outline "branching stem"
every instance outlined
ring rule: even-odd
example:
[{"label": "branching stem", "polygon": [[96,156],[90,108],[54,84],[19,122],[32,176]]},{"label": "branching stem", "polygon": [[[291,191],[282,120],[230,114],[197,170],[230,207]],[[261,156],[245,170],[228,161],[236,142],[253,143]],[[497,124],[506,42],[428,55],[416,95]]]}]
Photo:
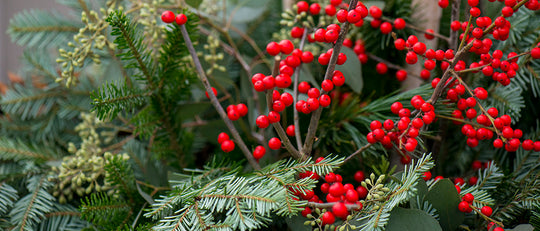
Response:
[{"label": "branching stem", "polygon": [[[262,169],[251,153],[242,139],[231,120],[228,117],[223,108],[218,101],[217,97],[213,94],[207,94],[210,96],[210,100],[212,104],[219,114],[231,133],[234,139],[238,145],[251,166],[257,170]],[[197,55],[185,26],[186,25],[181,25],[180,28],[187,47],[189,51],[195,65],[199,78],[203,84],[207,92],[212,92],[212,88],[207,78],[204,70]]]}]

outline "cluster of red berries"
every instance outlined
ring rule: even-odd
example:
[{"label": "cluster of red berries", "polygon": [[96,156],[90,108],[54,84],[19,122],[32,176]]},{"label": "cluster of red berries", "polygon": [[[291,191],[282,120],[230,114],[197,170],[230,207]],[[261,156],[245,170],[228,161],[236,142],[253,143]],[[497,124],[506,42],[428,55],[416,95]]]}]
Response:
[{"label": "cluster of red berries", "polygon": [[223,132],[218,135],[218,142],[221,146],[221,148],[223,151],[227,153],[233,151],[235,147],[235,145],[233,141],[232,141],[227,133]]},{"label": "cluster of red berries", "polygon": [[[323,225],[332,224],[336,221],[336,217],[345,220],[349,214],[347,206],[353,204],[357,205],[357,209],[361,210],[363,206],[359,201],[365,199],[368,194],[368,190],[364,187],[360,185],[355,188],[351,183],[343,184],[342,176],[334,173],[329,173],[324,178],[325,182],[320,187],[321,192],[326,195],[326,202],[335,202],[331,210],[324,213],[321,219]],[[291,190],[292,193],[302,199],[310,202],[323,203],[323,201],[315,194],[314,190],[299,191],[295,190]],[[310,177],[317,180],[321,177],[315,173],[309,171],[304,173],[300,174],[301,179]],[[364,181],[365,177],[364,173],[361,171],[357,171],[354,176],[355,181],[360,182]],[[305,217],[312,212],[311,208],[305,207],[301,214]],[[317,159],[316,163],[320,162],[324,158]]]},{"label": "cluster of red berries", "polygon": [[[380,142],[385,148],[390,149],[394,146],[395,142],[402,152],[413,152],[416,148],[419,142],[415,139],[419,136],[420,127],[421,128],[426,124],[431,124],[435,119],[434,106],[427,102],[420,96],[416,95],[411,99],[410,103],[419,113],[416,118],[411,119],[411,112],[409,108],[404,108],[402,103],[398,102],[394,102],[391,106],[391,111],[400,117],[396,124],[392,119],[385,120],[384,123],[376,120],[371,122],[370,127],[371,132],[367,133],[367,141],[370,143]],[[402,161],[405,165],[410,162],[410,157],[406,155],[403,155]]]},{"label": "cluster of red berries", "polygon": [[166,23],[171,23],[175,22],[179,25],[184,25],[187,21],[187,16],[184,14],[183,13],[176,15],[171,11],[167,11],[164,11],[161,16],[162,21]]},{"label": "cluster of red berries", "polygon": [[248,109],[246,105],[242,103],[235,105],[229,105],[226,109],[228,118],[233,121],[237,120],[242,117],[246,116],[248,112]]}]

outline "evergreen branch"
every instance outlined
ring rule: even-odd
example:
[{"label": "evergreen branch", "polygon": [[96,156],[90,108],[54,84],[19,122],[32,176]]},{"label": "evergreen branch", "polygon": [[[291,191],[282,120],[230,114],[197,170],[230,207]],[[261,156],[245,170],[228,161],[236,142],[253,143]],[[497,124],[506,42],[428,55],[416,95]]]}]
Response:
[{"label": "evergreen branch", "polygon": [[5,113],[19,116],[22,120],[33,119],[48,113],[56,105],[59,98],[63,93],[59,91],[55,91],[42,89],[38,89],[31,87],[26,87],[22,85],[16,85],[1,98],[0,104]]},{"label": "evergreen branch", "polygon": [[127,161],[123,159],[123,155],[119,154],[108,158],[108,163],[105,164],[104,168],[107,173],[106,180],[113,185],[118,186],[119,191],[128,197],[130,203],[133,207],[135,204],[135,196],[137,191],[135,183],[135,177],[131,168],[131,167]]},{"label": "evergreen branch", "polygon": [[81,213],[74,207],[70,205],[61,205],[55,203],[53,211],[49,212],[50,213],[45,214],[45,219],[41,222],[39,226],[39,230],[47,231],[50,230],[81,230],[89,226],[89,224],[81,219]]},{"label": "evergreen branch", "polygon": [[14,140],[4,137],[0,137],[0,160],[13,160],[17,161],[24,160],[45,161],[54,160],[58,158],[58,153],[50,149],[50,148],[29,143],[25,143],[20,140]]},{"label": "evergreen branch", "polygon": [[11,218],[11,222],[16,225],[14,229],[19,230],[34,230],[36,225],[41,222],[44,217],[45,219],[45,214],[52,211],[55,198],[48,193],[47,191],[50,186],[50,184],[44,176],[34,176],[27,181],[27,189],[32,193],[25,196],[16,202],[9,214]]},{"label": "evergreen branch", "polygon": [[492,190],[496,189],[497,185],[501,182],[504,176],[503,172],[499,168],[495,163],[495,162],[492,161],[488,163],[488,167],[481,172],[480,171],[479,176],[477,184],[479,189],[488,190]]},{"label": "evergreen branch", "polygon": [[114,42],[118,45],[118,49],[127,49],[127,51],[118,55],[124,57],[121,59],[129,61],[128,67],[139,69],[149,84],[151,89],[157,88],[153,81],[153,70],[150,66],[153,62],[150,54],[147,50],[141,34],[136,25],[121,11],[115,11],[109,15],[109,16],[106,20],[113,28],[112,35],[117,37]]},{"label": "evergreen branch", "polygon": [[52,46],[60,46],[68,42],[74,34],[76,34],[81,26],[81,22],[67,19],[62,14],[49,12],[41,10],[32,10],[28,11],[23,11],[17,14],[10,20],[10,24],[8,29],[8,33],[13,41],[22,46],[45,48],[49,48]]},{"label": "evergreen branch", "polygon": [[3,217],[14,204],[15,201],[19,198],[17,190],[16,190],[11,186],[4,182],[0,182],[0,217]]},{"label": "evergreen branch", "polygon": [[[304,159],[311,155],[312,147],[315,140],[315,134],[317,130],[319,120],[322,113],[323,107],[320,107],[312,114],[307,133],[304,143],[304,147],[300,148],[300,153]],[[341,31],[337,40],[333,48],[333,51],[328,65],[325,74],[324,79],[331,79],[332,76],[335,69],[335,66],[344,40],[349,28],[349,22],[344,22],[341,28]],[[349,11],[355,8],[357,4],[357,0],[350,0],[349,7]],[[321,89],[321,95],[328,93]]]},{"label": "evergreen branch", "polygon": [[90,222],[107,230],[117,229],[125,223],[131,216],[132,207],[125,201],[118,198],[114,199],[110,197],[103,193],[95,193],[97,194],[92,194],[84,200],[81,201],[81,205],[80,209],[81,213],[81,218]]},{"label": "evergreen branch", "polygon": [[146,102],[146,97],[153,94],[150,92],[145,92],[135,87],[130,88],[125,84],[120,83],[118,84],[112,83],[108,84],[106,83],[96,92],[94,91],[92,95],[94,108],[92,110],[97,112],[98,118],[103,119],[110,119],[115,118],[118,113],[124,110],[128,109],[135,110],[136,107],[141,105]]}]

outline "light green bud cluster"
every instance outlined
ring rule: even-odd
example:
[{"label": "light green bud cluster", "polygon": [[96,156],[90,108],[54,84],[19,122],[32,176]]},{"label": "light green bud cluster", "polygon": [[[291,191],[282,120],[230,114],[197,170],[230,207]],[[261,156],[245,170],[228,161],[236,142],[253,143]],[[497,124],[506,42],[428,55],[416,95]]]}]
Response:
[{"label": "light green bud cluster", "polygon": [[87,12],[83,11],[81,14],[81,20],[85,26],[79,29],[79,31],[73,38],[74,41],[67,44],[72,50],[59,49],[59,53],[60,57],[55,61],[62,67],[61,77],[55,80],[58,82],[65,82],[66,87],[74,86],[77,82],[77,76],[76,71],[82,67],[87,59],[91,59],[96,64],[101,64],[100,56],[94,51],[108,49],[115,50],[115,44],[108,40],[107,33],[108,24],[105,20],[110,12],[112,12],[112,8],[105,9],[101,8],[99,13],[95,11],[91,10]]},{"label": "light green bud cluster", "polygon": [[155,60],[160,57],[160,48],[164,39],[166,39],[166,33],[162,33],[167,26],[161,22],[160,17],[161,12],[158,8],[159,6],[164,4],[165,0],[155,0],[147,2],[142,3],[139,11],[139,15],[136,22],[144,26],[143,32],[143,36],[146,38],[144,42],[148,44],[148,47],[151,51],[150,56]]},{"label": "light green bud cluster", "polygon": [[214,70],[218,70],[223,72],[227,71],[226,70],[225,66],[219,64],[219,61],[223,60],[224,56],[223,51],[222,53],[219,49],[220,45],[220,41],[218,37],[216,35],[210,34],[207,38],[207,43],[203,45],[203,47],[206,51],[204,55],[203,56],[204,60],[210,64],[210,69],[209,67],[206,71],[207,76],[212,74]]},{"label": "light green bud cluster", "polygon": [[65,156],[60,166],[51,168],[58,176],[56,184],[53,192],[53,196],[57,197],[60,203],[65,203],[77,196],[81,197],[96,192],[105,192],[111,196],[117,191],[110,183],[105,180],[107,172],[103,168],[111,159],[119,155],[125,160],[129,159],[129,155],[125,154],[113,154],[109,152],[103,152],[101,145],[102,137],[98,134],[97,129],[101,126],[105,125],[106,123],[98,119],[94,113],[82,113],[82,122],[74,128],[83,141],[78,149],[73,143],[68,143],[68,151],[74,155]]}]

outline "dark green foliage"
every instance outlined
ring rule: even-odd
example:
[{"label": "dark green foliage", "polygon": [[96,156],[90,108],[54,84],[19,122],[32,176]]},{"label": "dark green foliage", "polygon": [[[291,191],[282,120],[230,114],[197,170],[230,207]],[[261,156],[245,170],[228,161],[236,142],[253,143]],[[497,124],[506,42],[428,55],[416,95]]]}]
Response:
[{"label": "dark green foliage", "polygon": [[80,209],[81,211],[81,218],[88,221],[104,230],[115,230],[120,227],[127,223],[133,212],[129,202],[124,200],[120,198],[113,198],[103,193],[92,194],[92,195],[81,202],[82,204]]}]

